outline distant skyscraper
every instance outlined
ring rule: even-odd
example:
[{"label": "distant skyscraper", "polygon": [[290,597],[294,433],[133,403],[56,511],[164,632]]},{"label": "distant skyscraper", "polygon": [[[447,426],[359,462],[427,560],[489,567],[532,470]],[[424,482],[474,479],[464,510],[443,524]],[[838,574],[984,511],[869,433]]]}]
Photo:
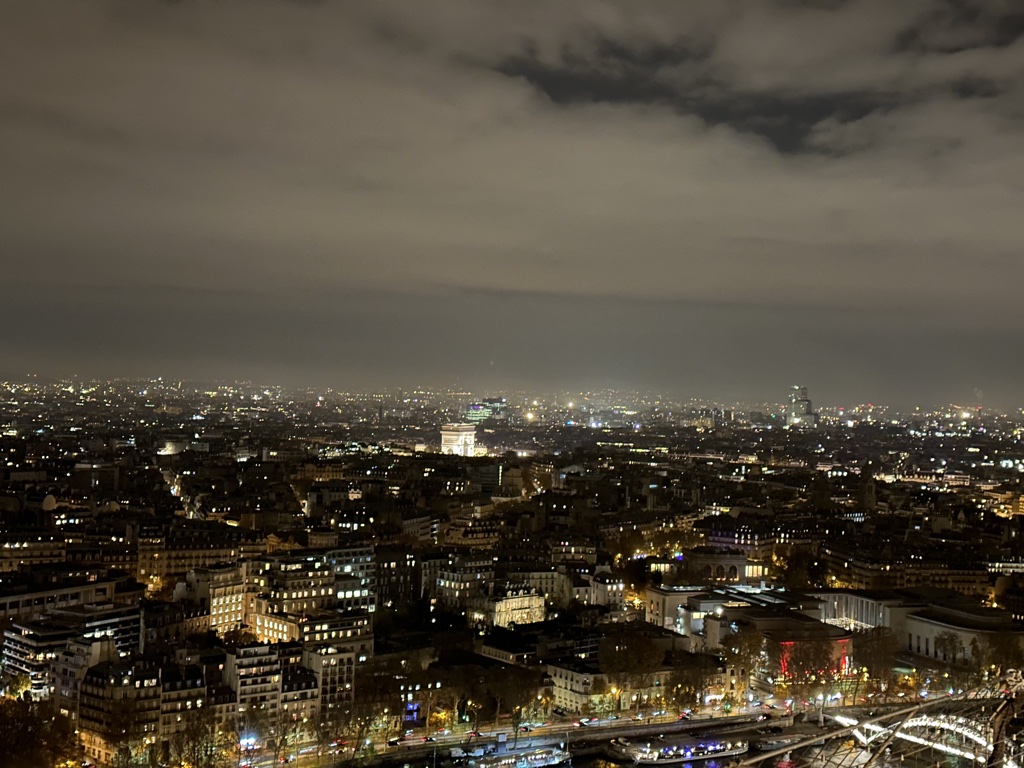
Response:
[{"label": "distant skyscraper", "polygon": [[503,420],[507,418],[506,407],[507,409],[507,402],[505,398],[485,398],[482,402],[472,403],[467,406],[465,414],[465,421],[476,424],[486,420]]},{"label": "distant skyscraper", "polygon": [[859,497],[858,501],[861,511],[868,512],[875,512],[877,507],[877,492],[876,483],[874,477],[874,465],[869,461],[862,466],[860,478]]},{"label": "distant skyscraper", "polygon": [[463,456],[475,456],[475,441],[476,427],[472,424],[448,424],[441,427],[442,444],[441,453]]},{"label": "distant skyscraper", "polygon": [[791,391],[789,408],[786,419],[787,426],[791,428],[804,429],[812,429],[816,427],[818,422],[818,415],[813,411],[812,404],[808,397],[807,388],[803,386],[794,386]]}]

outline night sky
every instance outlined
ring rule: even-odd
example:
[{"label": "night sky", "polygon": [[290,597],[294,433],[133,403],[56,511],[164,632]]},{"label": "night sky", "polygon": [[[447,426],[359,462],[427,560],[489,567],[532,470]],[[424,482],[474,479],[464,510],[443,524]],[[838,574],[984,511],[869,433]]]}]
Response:
[{"label": "night sky", "polygon": [[0,371],[6,375],[163,376],[370,389],[399,385],[557,389],[619,386],[717,398],[782,399],[790,384],[806,384],[816,402],[971,403],[1024,406],[1024,5],[1020,0],[928,0],[607,2],[446,0],[349,2],[0,0],[0,323]]}]

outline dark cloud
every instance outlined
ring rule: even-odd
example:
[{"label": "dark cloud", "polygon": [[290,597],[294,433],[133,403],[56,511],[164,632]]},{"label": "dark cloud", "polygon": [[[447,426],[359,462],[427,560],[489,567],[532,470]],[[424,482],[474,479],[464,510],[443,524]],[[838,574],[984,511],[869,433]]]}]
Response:
[{"label": "dark cloud", "polygon": [[618,383],[686,394],[765,397],[797,379],[812,384],[822,400],[968,398],[976,387],[1011,402],[1024,366],[1013,353],[1024,333],[1018,302],[1024,195],[1024,49],[1017,3],[867,0],[812,3],[723,0],[673,4],[443,0],[426,4],[381,0],[340,4],[262,0],[213,3],[131,0],[30,3],[0,0],[0,124],[5,300],[0,354],[8,372],[198,375],[372,387],[407,382],[556,387]]},{"label": "dark cloud", "polygon": [[976,48],[1011,46],[1024,35],[1024,11],[1015,0],[944,0],[935,3],[912,24],[898,34],[895,41],[897,50],[924,53],[957,53]]},{"label": "dark cloud", "polygon": [[[596,67],[566,51],[559,66],[551,67],[536,58],[516,56],[498,64],[497,70],[508,77],[522,77],[557,104],[585,104],[600,103],[664,106],[682,115],[696,117],[710,126],[722,125],[742,133],[751,133],[770,142],[778,151],[788,153],[811,149],[806,140],[816,125],[827,119],[850,122],[897,106],[900,102],[896,95],[865,92],[831,94],[735,93],[727,91],[727,84],[708,78],[693,77],[682,88],[658,77],[658,73],[670,62],[677,66],[689,60],[697,70],[701,70],[704,57],[689,53],[683,44],[645,50],[629,51],[602,41],[599,45],[601,64]],[[959,83],[957,93],[966,97],[990,92],[995,86],[972,78]]]}]

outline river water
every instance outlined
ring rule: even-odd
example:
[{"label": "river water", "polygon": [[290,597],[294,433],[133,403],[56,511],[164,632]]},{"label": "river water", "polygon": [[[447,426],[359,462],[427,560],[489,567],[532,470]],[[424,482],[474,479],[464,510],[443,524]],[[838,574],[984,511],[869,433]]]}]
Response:
[{"label": "river water", "polygon": [[[602,757],[592,756],[594,757],[579,757],[573,758],[572,763],[573,768],[623,768],[624,764],[614,762]],[[720,761],[710,760],[702,760],[689,763],[674,763],[672,768],[727,768],[728,764]]]},{"label": "river water", "polygon": [[[895,750],[885,758],[876,760],[873,764],[873,768],[972,768],[969,761],[929,749]],[[792,759],[799,768],[852,768],[860,763],[853,754],[841,747],[821,750],[812,748],[799,755],[793,755]],[[614,762],[600,756],[573,757],[572,768],[626,768],[623,764]],[[732,761],[703,760],[690,763],[673,764],[672,768],[730,768]],[[762,768],[773,768],[779,759],[778,758],[764,761]],[[750,756],[756,756],[757,752],[752,752],[748,755],[736,759],[743,759]]]}]

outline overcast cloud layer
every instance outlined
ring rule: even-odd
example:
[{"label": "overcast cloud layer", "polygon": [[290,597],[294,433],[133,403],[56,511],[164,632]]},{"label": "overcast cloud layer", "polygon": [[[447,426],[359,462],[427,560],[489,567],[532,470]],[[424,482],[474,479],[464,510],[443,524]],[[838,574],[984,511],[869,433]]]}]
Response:
[{"label": "overcast cloud layer", "polygon": [[0,0],[0,251],[3,255],[0,370],[7,373],[213,377],[356,388],[409,384],[556,388],[616,385],[712,397],[778,397],[799,381],[823,402],[974,400],[1019,407],[1024,376],[1024,6],[1016,0],[850,0],[846,2],[494,2],[459,0],[357,2]]}]

